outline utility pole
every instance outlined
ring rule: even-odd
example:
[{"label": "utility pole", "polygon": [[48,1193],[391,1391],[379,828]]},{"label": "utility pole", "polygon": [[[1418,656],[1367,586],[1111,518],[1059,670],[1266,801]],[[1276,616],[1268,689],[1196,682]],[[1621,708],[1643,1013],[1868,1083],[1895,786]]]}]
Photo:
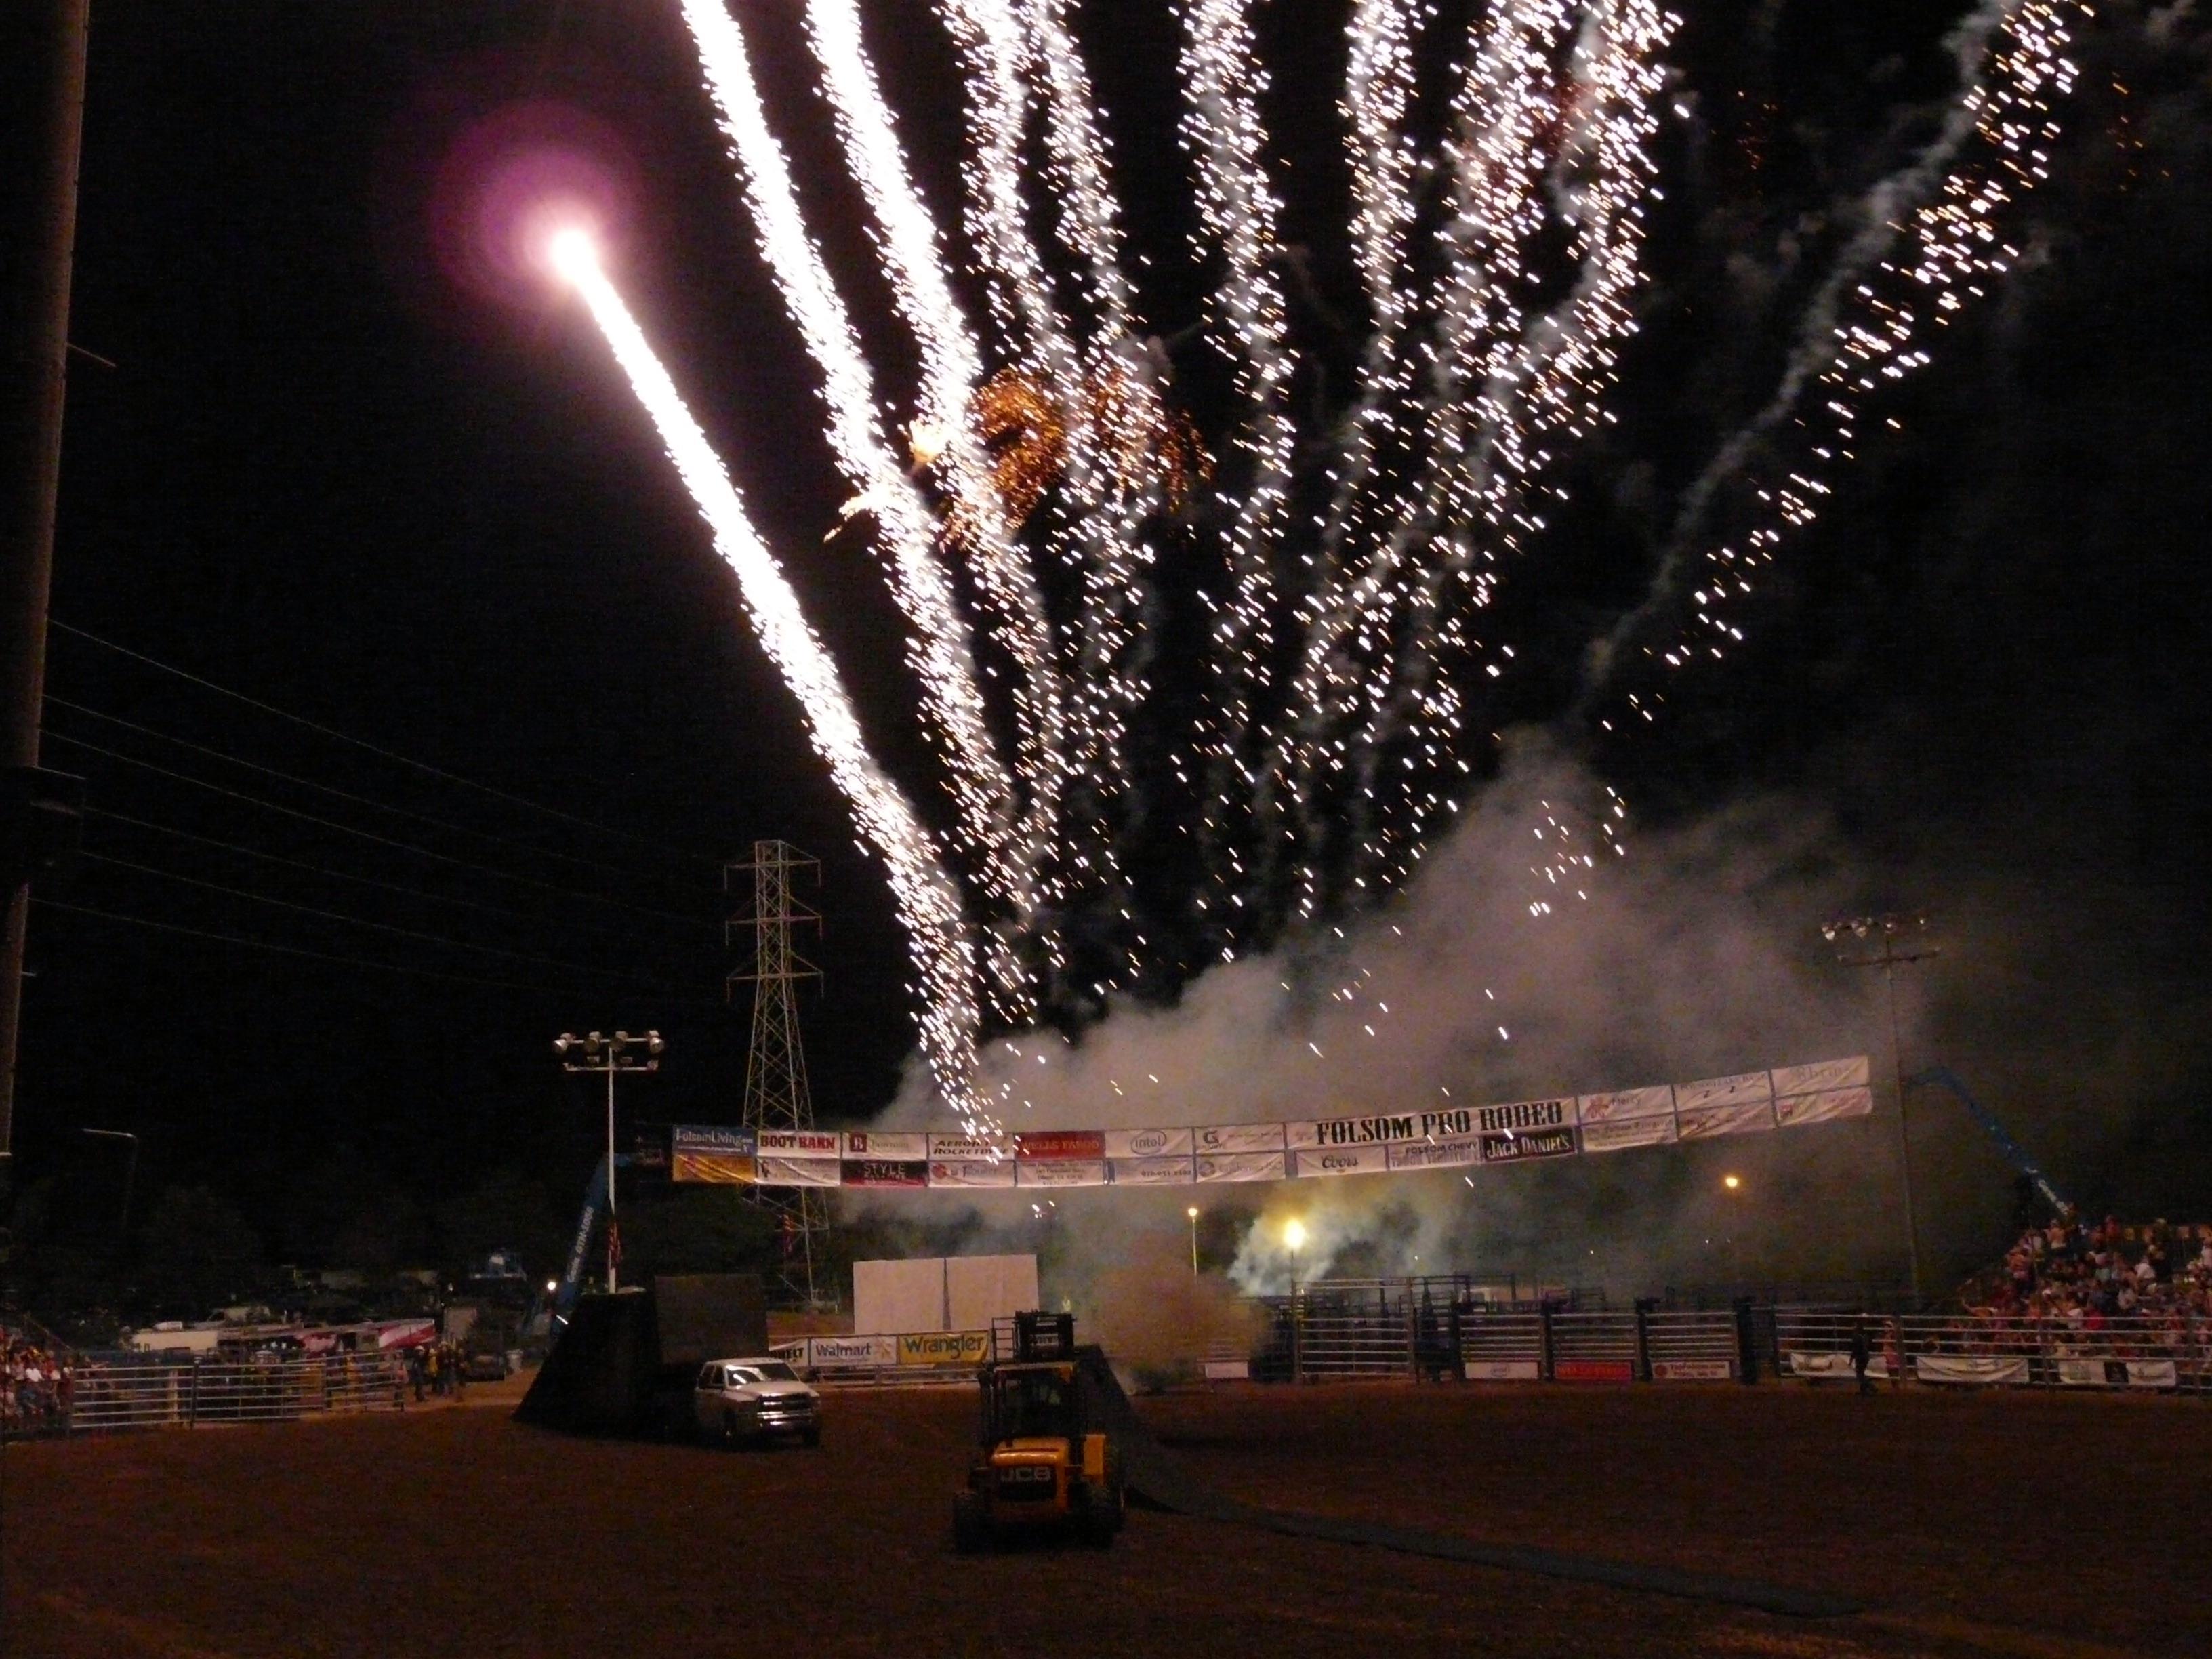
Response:
[{"label": "utility pole", "polygon": [[580,1037],[564,1032],[552,1044],[566,1072],[605,1073],[606,1172],[606,1281],[609,1293],[617,1291],[620,1248],[616,1194],[617,1149],[614,1081],[618,1073],[649,1073],[656,1071],[665,1044],[656,1030],[634,1036],[619,1030],[610,1039],[595,1031]]},{"label": "utility pole", "polygon": [[[750,862],[725,866],[726,892],[739,872],[750,874],[751,896],[750,912],[732,917],[726,926],[726,942],[732,930],[749,927],[754,934],[753,965],[726,976],[726,994],[743,981],[752,986],[752,1017],[742,1122],[756,1133],[813,1128],[813,1114],[794,992],[798,980],[820,977],[819,969],[799,955],[792,944],[794,927],[820,927],[820,914],[793,897],[793,874],[810,870],[819,883],[819,862],[781,840],[756,841]],[[814,1273],[816,1255],[827,1240],[827,1206],[823,1193],[810,1188],[755,1185],[749,1189],[752,1201],[775,1218],[782,1258],[781,1282],[786,1293],[811,1309],[819,1305]]]},{"label": "utility pole", "polygon": [[39,820],[56,817],[46,775],[38,770],[47,612],[59,467],[89,0],[10,0],[0,8],[0,897],[5,903],[4,931],[0,931],[0,1158],[9,1155],[29,879],[39,866]]},{"label": "utility pole", "polygon": [[1837,947],[1838,960],[1846,965],[1881,969],[1884,978],[1897,1111],[1898,1160],[1905,1218],[1911,1295],[1916,1310],[1925,1304],[1910,1165],[1909,1135],[1894,977],[1897,968],[1940,956],[1940,948],[1923,940],[1928,921],[1924,915],[1884,914],[1840,918],[1823,925],[1822,935]]}]

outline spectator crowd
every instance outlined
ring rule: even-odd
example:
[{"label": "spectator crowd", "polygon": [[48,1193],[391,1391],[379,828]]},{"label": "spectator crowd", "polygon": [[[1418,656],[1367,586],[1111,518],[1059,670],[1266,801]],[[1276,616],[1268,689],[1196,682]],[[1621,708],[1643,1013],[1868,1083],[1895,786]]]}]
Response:
[{"label": "spectator crowd", "polygon": [[23,1334],[0,1327],[0,1437],[63,1431],[66,1428],[74,1376],[67,1359]]},{"label": "spectator crowd", "polygon": [[2088,1334],[2108,1330],[2162,1335],[2178,1342],[2212,1324],[2212,1224],[2173,1225],[2162,1219],[2146,1225],[2124,1225],[2112,1217],[2095,1224],[2069,1214],[2026,1231],[2007,1254],[2000,1270],[1969,1285],[1962,1297],[1968,1313],[1991,1322]]}]

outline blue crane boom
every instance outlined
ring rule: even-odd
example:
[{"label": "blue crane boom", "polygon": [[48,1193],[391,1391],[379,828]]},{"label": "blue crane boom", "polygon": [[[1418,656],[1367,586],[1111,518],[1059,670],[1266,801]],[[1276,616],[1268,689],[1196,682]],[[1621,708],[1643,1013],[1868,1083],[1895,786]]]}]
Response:
[{"label": "blue crane boom", "polygon": [[1905,1090],[1931,1085],[1948,1090],[1990,1136],[2016,1170],[2030,1182],[2054,1212],[2063,1214],[2070,1212],[2073,1206],[2061,1197],[2037,1162],[1990,1111],[1980,1104],[1950,1069],[1940,1064],[1920,1071],[1903,1079]]}]

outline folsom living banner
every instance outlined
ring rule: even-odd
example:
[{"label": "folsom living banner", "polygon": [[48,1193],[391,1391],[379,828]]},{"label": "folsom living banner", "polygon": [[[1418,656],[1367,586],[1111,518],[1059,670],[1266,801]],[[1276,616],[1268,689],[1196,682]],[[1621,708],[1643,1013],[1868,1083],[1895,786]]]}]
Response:
[{"label": "folsom living banner", "polygon": [[1863,1055],[1764,1071],[1604,1092],[1404,1113],[1358,1115],[1300,1121],[1011,1133],[996,1138],[915,1131],[750,1131],[708,1126],[675,1126],[672,1134],[671,1176],[676,1180],[787,1186],[974,1189],[1093,1186],[1152,1187],[1354,1176],[1540,1161],[1864,1117],[1874,1109],[1867,1058]]}]

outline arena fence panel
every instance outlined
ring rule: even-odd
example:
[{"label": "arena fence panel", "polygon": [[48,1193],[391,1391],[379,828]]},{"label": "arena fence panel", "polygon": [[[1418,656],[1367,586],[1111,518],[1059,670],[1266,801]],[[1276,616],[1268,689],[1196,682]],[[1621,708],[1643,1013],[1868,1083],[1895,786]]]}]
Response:
[{"label": "arena fence panel", "polygon": [[260,1364],[200,1358],[180,1362],[153,1358],[86,1363],[73,1376],[68,1425],[72,1431],[294,1420],[309,1415],[398,1408],[404,1404],[409,1382],[404,1358],[395,1355],[339,1355]]},{"label": "arena fence panel", "polygon": [[1870,1379],[1952,1387],[1981,1386],[2134,1389],[2212,1395],[2212,1322],[2185,1316],[2112,1317],[2095,1322],[1964,1315],[1877,1316],[1835,1309],[1778,1309],[1774,1311],[1778,1375],[1813,1381],[1852,1379],[1854,1338],[1864,1326]]}]

